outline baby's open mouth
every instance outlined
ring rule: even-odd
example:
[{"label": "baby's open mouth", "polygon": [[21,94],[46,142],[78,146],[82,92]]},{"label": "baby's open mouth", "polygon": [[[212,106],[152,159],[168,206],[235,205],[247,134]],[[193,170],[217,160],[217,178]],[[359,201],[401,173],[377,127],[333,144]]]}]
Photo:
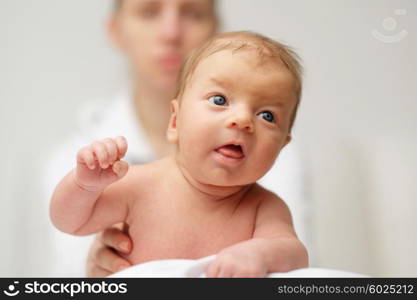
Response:
[{"label": "baby's open mouth", "polygon": [[228,145],[224,145],[216,149],[215,151],[227,157],[236,159],[240,159],[244,157],[246,155],[244,155],[242,147],[240,145],[230,144],[226,144]]}]

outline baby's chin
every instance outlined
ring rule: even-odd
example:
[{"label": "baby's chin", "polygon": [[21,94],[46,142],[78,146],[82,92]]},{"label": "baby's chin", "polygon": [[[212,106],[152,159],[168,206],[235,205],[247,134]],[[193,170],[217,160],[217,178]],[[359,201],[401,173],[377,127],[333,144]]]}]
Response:
[{"label": "baby's chin", "polygon": [[246,186],[254,183],[263,176],[258,176],[259,170],[255,173],[247,168],[239,169],[241,168],[233,168],[213,166],[209,166],[194,164],[183,163],[181,159],[177,160],[177,161],[181,169],[187,173],[193,180],[198,182],[201,184],[209,186],[226,187]]},{"label": "baby's chin", "polygon": [[256,182],[259,178],[250,178],[250,176],[245,177],[240,174],[218,174],[221,172],[217,172],[217,174],[210,174],[208,177],[207,175],[200,177],[199,181],[205,184],[214,186],[223,187],[229,187],[244,186],[252,184]]}]

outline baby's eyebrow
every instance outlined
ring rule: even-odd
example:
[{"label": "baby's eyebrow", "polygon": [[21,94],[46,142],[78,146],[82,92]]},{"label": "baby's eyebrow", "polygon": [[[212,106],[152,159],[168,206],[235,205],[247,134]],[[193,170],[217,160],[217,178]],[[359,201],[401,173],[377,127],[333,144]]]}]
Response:
[{"label": "baby's eyebrow", "polygon": [[285,104],[280,101],[279,102],[275,101],[269,105],[272,105],[270,106],[279,107],[283,107],[284,105]]},{"label": "baby's eyebrow", "polygon": [[230,85],[227,81],[219,79],[214,77],[210,77],[209,81],[215,84],[216,85],[220,86],[224,88],[226,88],[230,87]]},{"label": "baby's eyebrow", "polygon": [[[258,93],[252,97],[254,98],[252,99],[256,99],[256,101],[263,102],[263,104],[281,109],[287,105],[287,100],[283,99],[281,95],[277,96],[273,96],[272,97],[270,93]],[[209,82],[221,87],[226,90],[233,88],[233,85],[232,87],[233,82],[230,82],[227,80],[216,77],[209,77]]]}]

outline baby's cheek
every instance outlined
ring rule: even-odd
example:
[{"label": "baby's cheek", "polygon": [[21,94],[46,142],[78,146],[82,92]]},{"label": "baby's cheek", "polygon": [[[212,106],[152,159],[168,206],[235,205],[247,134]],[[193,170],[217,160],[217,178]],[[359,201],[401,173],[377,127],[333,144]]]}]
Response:
[{"label": "baby's cheek", "polygon": [[271,168],[275,161],[279,153],[280,148],[279,147],[278,143],[269,143],[265,145],[263,146],[265,147],[261,147],[259,153],[258,151],[258,156],[257,163],[260,168],[261,176],[263,175]]},{"label": "baby's cheek", "polygon": [[204,131],[204,128],[192,127],[188,128],[185,128],[181,134],[179,144],[180,145],[179,150],[181,155],[185,157],[187,161],[195,163],[196,160],[201,162],[202,156],[205,151],[207,144],[207,135]]}]

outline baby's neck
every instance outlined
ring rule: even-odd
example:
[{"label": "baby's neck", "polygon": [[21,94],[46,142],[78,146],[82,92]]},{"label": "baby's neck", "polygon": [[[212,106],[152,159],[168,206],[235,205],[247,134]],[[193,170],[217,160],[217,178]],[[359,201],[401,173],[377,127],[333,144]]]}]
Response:
[{"label": "baby's neck", "polygon": [[[188,199],[186,201],[192,201],[192,205],[196,205],[203,209],[213,210],[214,209],[228,207],[236,207],[246,194],[253,186],[254,184],[239,186],[219,186],[201,182],[192,177],[187,170],[178,163],[174,156],[170,156],[170,159],[174,166],[172,169],[173,173],[171,178],[175,180],[175,187],[177,187],[178,193],[184,193],[184,199]],[[182,191],[178,191],[179,187]]]}]

